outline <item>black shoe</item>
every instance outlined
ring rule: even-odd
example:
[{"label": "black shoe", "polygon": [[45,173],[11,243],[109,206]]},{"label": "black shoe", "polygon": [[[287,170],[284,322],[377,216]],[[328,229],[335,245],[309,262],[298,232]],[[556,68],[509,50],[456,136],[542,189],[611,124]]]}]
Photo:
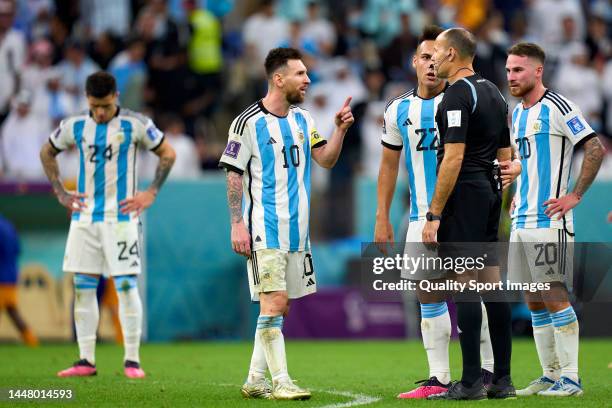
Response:
[{"label": "black shoe", "polygon": [[124,367],[127,368],[140,368],[140,364],[137,362],[129,360],[126,360],[124,363]]},{"label": "black shoe", "polygon": [[453,382],[445,393],[438,394],[429,396],[428,399],[433,400],[480,400],[487,399],[487,392],[480,378],[473,385],[469,387],[464,385],[461,381]]},{"label": "black shoe", "polygon": [[508,375],[499,379],[494,383],[490,384],[486,386],[487,394],[488,398],[493,399],[516,399],[516,390],[512,383],[511,377]]},{"label": "black shoe", "polygon": [[73,364],[73,366],[85,366],[93,368],[97,367],[95,365],[90,363],[89,361],[85,359],[81,359]]},{"label": "black shoe", "polygon": [[493,383],[493,373],[485,369],[482,369],[481,372],[482,381],[485,386],[486,387],[491,384]]}]

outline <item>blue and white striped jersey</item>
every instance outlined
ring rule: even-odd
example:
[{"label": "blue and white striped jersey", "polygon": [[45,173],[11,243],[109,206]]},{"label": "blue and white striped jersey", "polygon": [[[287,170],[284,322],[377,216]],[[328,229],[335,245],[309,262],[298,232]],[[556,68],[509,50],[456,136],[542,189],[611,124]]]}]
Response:
[{"label": "blue and white striped jersey", "polygon": [[383,146],[396,150],[405,149],[405,164],[408,172],[410,193],[410,221],[424,220],[434,192],[437,175],[437,151],[440,145],[437,126],[435,122],[435,116],[437,108],[443,97],[444,92],[430,99],[423,99],[416,95],[416,90],[412,90],[392,100],[388,104],[384,114],[384,122],[382,140]]},{"label": "blue and white striped jersey", "polygon": [[544,212],[546,208],[543,203],[551,198],[558,198],[566,194],[570,177],[574,146],[580,141],[594,133],[577,106],[566,98],[547,89],[540,101],[528,109],[524,109],[520,101],[512,113],[512,138],[521,157],[522,172],[517,179],[517,188],[514,199],[516,208],[512,214],[512,229],[529,228],[543,228],[568,229],[573,233],[573,214],[570,210],[562,220],[550,219]]},{"label": "blue and white striped jersey", "polygon": [[136,151],[139,144],[154,151],[163,141],[163,134],[148,117],[126,109],[118,109],[117,114],[108,123],[96,123],[87,111],[64,119],[50,137],[49,141],[54,148],[61,151],[75,144],[79,154],[79,171],[77,181],[77,192],[87,194],[86,202],[87,208],[80,212],[73,212],[72,219],[82,222],[120,222],[132,220],[132,215],[119,213],[119,202],[134,195],[137,183],[136,170]]},{"label": "blue and white striped jersey", "polygon": [[228,142],[220,161],[220,166],[243,175],[243,190],[245,195],[243,217],[251,235],[254,250],[273,248],[291,252],[309,250],[309,224],[311,159],[311,149],[322,146],[327,142],[317,132],[313,119],[306,110],[293,106],[286,117],[279,117],[267,111],[260,100],[248,108],[231,123]]}]

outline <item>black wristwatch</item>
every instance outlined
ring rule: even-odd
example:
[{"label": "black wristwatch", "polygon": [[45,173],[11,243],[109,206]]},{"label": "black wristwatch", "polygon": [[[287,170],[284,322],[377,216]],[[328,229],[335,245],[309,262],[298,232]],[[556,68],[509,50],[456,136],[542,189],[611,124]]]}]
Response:
[{"label": "black wristwatch", "polygon": [[439,221],[441,220],[441,216],[437,215],[432,214],[434,213],[428,212],[426,214],[426,220],[429,221]]}]

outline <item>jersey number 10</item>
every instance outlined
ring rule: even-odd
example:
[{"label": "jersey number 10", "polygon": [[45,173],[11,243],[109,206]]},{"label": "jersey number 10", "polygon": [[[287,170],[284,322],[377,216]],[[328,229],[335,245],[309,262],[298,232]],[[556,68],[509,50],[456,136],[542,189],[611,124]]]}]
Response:
[{"label": "jersey number 10", "polygon": [[285,168],[289,168],[287,155],[289,155],[291,163],[293,167],[297,167],[300,165],[300,161],[299,146],[297,145],[292,145],[288,150],[288,152],[286,146],[283,147],[282,150],[284,162],[283,167]]}]

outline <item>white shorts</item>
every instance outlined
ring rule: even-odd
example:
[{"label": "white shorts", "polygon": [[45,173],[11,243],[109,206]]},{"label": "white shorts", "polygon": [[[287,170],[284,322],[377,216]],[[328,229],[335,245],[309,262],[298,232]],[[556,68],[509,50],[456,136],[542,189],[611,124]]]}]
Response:
[{"label": "white shorts", "polygon": [[570,290],[573,282],[573,248],[574,238],[562,229],[544,228],[518,229],[511,232],[508,259],[508,279],[512,282],[532,283],[563,282]]},{"label": "white shorts", "polygon": [[[404,249],[404,254],[410,257],[418,258],[437,257],[438,255],[436,250],[429,249],[422,244],[422,232],[427,220],[416,220],[414,221],[410,221],[406,237],[406,243]],[[423,280],[438,279],[446,277],[446,271],[442,270],[429,270],[422,268],[409,270],[405,268],[401,270],[401,276],[403,279],[416,280],[418,281]]]},{"label": "white shorts", "polygon": [[106,276],[132,275],[141,273],[140,242],[140,226],[138,220],[122,222],[100,222],[96,223],[73,221],[71,222],[67,240],[63,266],[65,272],[100,274]]},{"label": "white shorts", "polygon": [[259,293],[278,291],[287,291],[289,299],[293,299],[302,297],[316,292],[316,281],[311,253],[305,251],[295,252],[288,252],[275,249],[263,249],[253,252],[252,256],[247,262],[247,266],[251,301],[259,301]]}]

